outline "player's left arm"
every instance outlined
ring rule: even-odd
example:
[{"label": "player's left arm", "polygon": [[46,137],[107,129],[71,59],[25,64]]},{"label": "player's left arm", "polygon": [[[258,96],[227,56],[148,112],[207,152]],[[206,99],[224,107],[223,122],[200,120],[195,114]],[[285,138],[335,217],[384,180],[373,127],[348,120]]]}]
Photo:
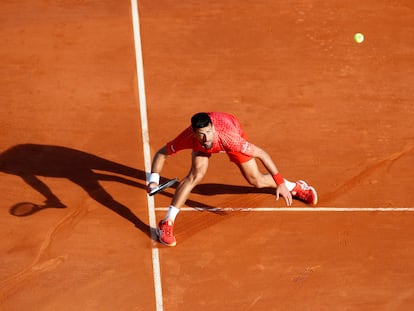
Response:
[{"label": "player's left arm", "polygon": [[[252,149],[253,149],[253,157],[258,158],[263,164],[266,169],[271,175],[272,176],[274,176],[279,173],[279,172],[274,162],[270,156],[266,151],[259,147],[255,145]],[[284,198],[288,206],[290,206],[292,202],[292,196],[290,192],[287,188],[284,182],[276,186],[276,198],[277,200],[281,194]]]}]

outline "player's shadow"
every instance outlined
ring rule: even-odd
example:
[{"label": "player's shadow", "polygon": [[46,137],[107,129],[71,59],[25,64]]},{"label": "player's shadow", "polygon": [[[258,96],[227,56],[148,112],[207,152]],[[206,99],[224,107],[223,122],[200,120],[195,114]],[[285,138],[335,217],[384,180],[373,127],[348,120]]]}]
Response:
[{"label": "player's shadow", "polygon": [[[146,175],[145,171],[137,169],[102,158],[95,155],[78,150],[60,146],[32,144],[22,144],[14,146],[0,154],[0,171],[21,177],[26,183],[45,197],[44,205],[35,204],[31,211],[19,214],[16,210],[18,206],[27,207],[27,203],[17,204],[10,209],[10,213],[16,216],[27,216],[33,213],[46,208],[65,208],[66,206],[39,177],[47,177],[66,178],[82,188],[96,201],[128,220],[148,236],[152,236],[150,227],[142,221],[127,207],[116,200],[100,185],[99,181],[114,181],[146,190]],[[252,193],[273,193],[274,189],[259,189],[249,186],[238,186],[219,184],[201,184],[193,189],[193,193],[205,195]],[[188,199],[186,204],[191,207],[215,208],[212,206]],[[171,193],[163,191],[160,195],[172,197]],[[161,182],[167,180],[163,178]]]},{"label": "player's shadow", "polygon": [[[0,171],[19,176],[29,185],[45,197],[45,203],[38,208],[32,210],[33,212],[47,208],[65,208],[66,206],[39,177],[49,177],[66,178],[81,187],[88,193],[90,197],[129,221],[148,236],[151,236],[151,228],[137,217],[130,209],[119,202],[115,199],[100,185],[99,181],[114,181],[140,188],[145,189],[145,185],[146,175],[144,171],[127,166],[81,151],[64,147],[58,146],[31,144],[24,144],[15,146],[0,154]],[[15,213],[16,209],[12,207],[9,212],[17,216],[22,216]],[[23,215],[26,216],[31,213]]]}]

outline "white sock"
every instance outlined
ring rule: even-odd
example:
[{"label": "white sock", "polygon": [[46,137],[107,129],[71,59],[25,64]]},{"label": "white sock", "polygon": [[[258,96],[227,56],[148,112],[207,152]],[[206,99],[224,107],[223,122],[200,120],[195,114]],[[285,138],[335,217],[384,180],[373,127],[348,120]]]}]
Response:
[{"label": "white sock", "polygon": [[291,182],[286,179],[284,179],[286,186],[290,192],[293,191],[294,187],[295,189],[296,184],[295,182]]},{"label": "white sock", "polygon": [[165,218],[163,219],[169,219],[173,221],[174,222],[177,215],[179,213],[180,209],[175,207],[176,206],[170,205],[169,209]]}]

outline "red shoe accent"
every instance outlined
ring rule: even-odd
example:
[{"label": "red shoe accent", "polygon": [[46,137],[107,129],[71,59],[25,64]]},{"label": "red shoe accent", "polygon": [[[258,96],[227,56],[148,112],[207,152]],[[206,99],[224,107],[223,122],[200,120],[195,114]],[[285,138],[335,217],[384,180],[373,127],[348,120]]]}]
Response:
[{"label": "red shoe accent", "polygon": [[176,244],[176,240],[173,234],[174,223],[172,221],[168,220],[163,220],[161,221],[160,221],[157,229],[156,232],[161,243],[168,246],[175,246]]},{"label": "red shoe accent", "polygon": [[310,186],[304,181],[300,180],[296,182],[296,184],[295,188],[291,192],[294,199],[297,199],[304,202],[308,204],[316,205],[318,200],[317,193],[315,189],[311,186]]}]

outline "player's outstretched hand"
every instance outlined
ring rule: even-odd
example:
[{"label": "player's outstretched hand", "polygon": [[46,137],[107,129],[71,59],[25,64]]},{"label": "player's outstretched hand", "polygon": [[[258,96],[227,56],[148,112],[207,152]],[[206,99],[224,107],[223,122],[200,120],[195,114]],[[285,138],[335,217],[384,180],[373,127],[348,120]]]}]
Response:
[{"label": "player's outstretched hand", "polygon": [[276,187],[276,200],[279,200],[280,195],[281,196],[285,199],[287,207],[292,205],[292,196],[290,192],[287,188],[285,184],[286,183],[283,183]]},{"label": "player's outstretched hand", "polygon": [[159,186],[159,184],[155,182],[152,182],[148,184],[147,187],[147,192],[149,193],[155,188]]}]

